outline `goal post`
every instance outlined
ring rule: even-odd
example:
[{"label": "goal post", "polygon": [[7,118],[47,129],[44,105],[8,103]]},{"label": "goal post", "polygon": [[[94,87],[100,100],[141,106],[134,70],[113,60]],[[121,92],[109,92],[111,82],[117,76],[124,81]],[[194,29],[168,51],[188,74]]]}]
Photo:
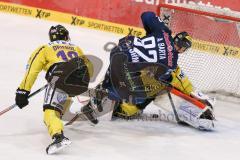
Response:
[{"label": "goal post", "polygon": [[193,37],[193,44],[192,48],[179,56],[179,65],[188,76],[196,88],[206,92],[229,93],[240,98],[240,18],[222,14],[215,12],[203,10],[201,8],[197,9],[188,8],[166,4],[160,4],[158,14],[165,23],[169,26],[173,33],[173,35],[182,31],[186,31]]}]

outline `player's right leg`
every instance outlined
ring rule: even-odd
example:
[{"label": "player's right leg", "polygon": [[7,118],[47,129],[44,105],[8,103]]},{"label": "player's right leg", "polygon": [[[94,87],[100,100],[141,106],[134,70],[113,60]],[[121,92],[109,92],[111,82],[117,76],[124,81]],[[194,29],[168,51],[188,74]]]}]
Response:
[{"label": "player's right leg", "polygon": [[64,148],[70,144],[71,142],[68,138],[64,136],[63,131],[63,126],[62,122],[60,118],[60,113],[57,111],[50,109],[46,109],[44,112],[44,122],[48,129],[48,131],[51,136],[53,141],[46,149],[47,154],[52,154]]},{"label": "player's right leg", "polygon": [[61,117],[66,106],[71,104],[71,101],[66,93],[49,85],[46,90],[43,109],[44,109],[44,122],[47,127],[49,133],[52,138],[53,141],[46,149],[47,154],[52,154],[70,145],[72,143],[71,142],[68,138],[64,136],[63,131],[63,124],[61,120]]}]

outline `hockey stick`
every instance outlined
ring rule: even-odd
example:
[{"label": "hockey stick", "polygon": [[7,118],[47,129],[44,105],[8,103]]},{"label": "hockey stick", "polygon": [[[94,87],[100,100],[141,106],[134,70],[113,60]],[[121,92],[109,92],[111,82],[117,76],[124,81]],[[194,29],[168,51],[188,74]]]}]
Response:
[{"label": "hockey stick", "polygon": [[170,91],[171,93],[177,96],[182,98],[198,107],[198,108],[203,109],[207,106],[206,104],[190,96],[185,94],[178,90],[173,87],[170,89]]},{"label": "hockey stick", "polygon": [[[46,88],[48,84],[45,85],[34,92],[27,97],[30,98],[37,94]],[[18,105],[14,104],[10,106],[0,112],[0,116],[9,111],[17,106]]]},{"label": "hockey stick", "polygon": [[170,91],[168,91],[168,96],[173,110],[175,117],[175,118],[178,124],[180,121],[178,114],[176,110],[176,108],[171,95]]},{"label": "hockey stick", "polygon": [[64,125],[66,126],[70,125],[77,120],[80,116],[79,112],[78,114],[77,114],[69,121]]},{"label": "hockey stick", "polygon": [[170,101],[171,106],[173,110],[174,115],[177,122],[178,124],[180,121],[178,114],[176,110],[176,108],[171,95],[171,92],[174,88],[170,83],[165,81],[166,80],[162,80],[159,82],[166,86],[167,93]]}]

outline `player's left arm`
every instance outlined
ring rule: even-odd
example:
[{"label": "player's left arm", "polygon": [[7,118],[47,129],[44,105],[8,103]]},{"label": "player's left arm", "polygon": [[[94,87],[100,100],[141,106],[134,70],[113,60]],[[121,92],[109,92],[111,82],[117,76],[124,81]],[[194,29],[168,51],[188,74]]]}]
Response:
[{"label": "player's left arm", "polygon": [[45,59],[45,46],[42,46],[40,47],[34,51],[28,61],[27,67],[26,68],[26,72],[24,77],[21,83],[16,92],[16,94],[15,101],[19,108],[21,108],[21,109],[27,105],[28,105],[28,96],[30,93],[30,91],[39,73],[43,68],[46,62]]},{"label": "player's left arm", "polygon": [[157,15],[153,12],[147,11],[149,12],[146,12],[142,13],[141,17],[142,21],[142,23],[147,34],[150,34],[156,32],[162,31],[162,30],[166,32],[171,33],[171,31],[160,18],[161,17],[155,16]]},{"label": "player's left arm", "polygon": [[45,52],[46,46],[41,46],[34,51],[29,59],[26,67],[26,71],[23,79],[19,87],[19,89],[25,90],[30,92],[31,89],[34,83],[37,78],[38,74],[42,71],[44,66],[46,62],[45,56]]}]

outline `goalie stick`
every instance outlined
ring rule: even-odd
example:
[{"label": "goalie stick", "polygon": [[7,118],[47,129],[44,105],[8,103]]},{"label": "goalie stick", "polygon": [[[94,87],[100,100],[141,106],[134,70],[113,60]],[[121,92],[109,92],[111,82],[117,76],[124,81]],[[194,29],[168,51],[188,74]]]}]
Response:
[{"label": "goalie stick", "polygon": [[174,116],[175,114],[175,118],[178,124],[179,122],[180,124],[180,120],[178,114],[176,110],[176,108],[171,95],[170,91],[168,91],[168,96],[173,110]]}]

